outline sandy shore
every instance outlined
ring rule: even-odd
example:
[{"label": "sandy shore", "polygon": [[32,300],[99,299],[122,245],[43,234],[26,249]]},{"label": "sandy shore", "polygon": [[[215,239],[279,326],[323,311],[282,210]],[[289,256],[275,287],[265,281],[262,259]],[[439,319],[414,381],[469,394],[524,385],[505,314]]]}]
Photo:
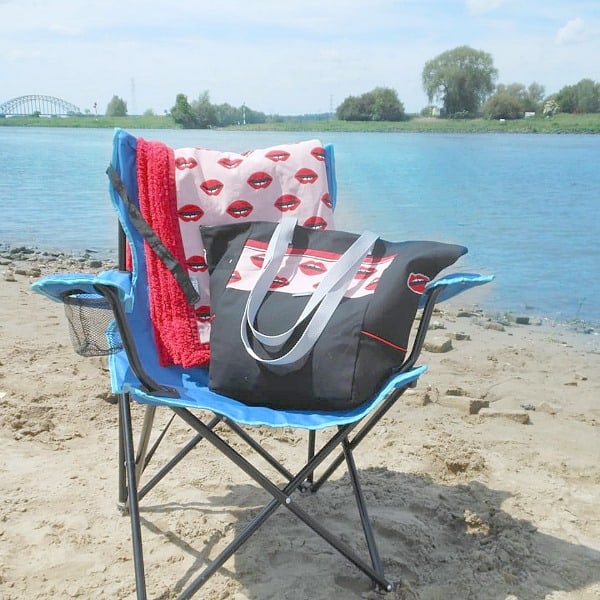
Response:
[{"label": "sandy shore", "polygon": [[[435,314],[430,347],[421,357],[430,367],[416,389],[402,397],[356,456],[388,577],[404,583],[387,597],[396,599],[587,600],[600,598],[600,336],[549,322],[523,324],[474,312],[466,305]],[[93,257],[72,258],[0,252],[0,489],[0,599],[85,598],[129,599],[135,597],[129,523],[117,510],[117,416],[103,359],[81,359],[71,349],[62,307],[28,290],[30,281],[55,269],[98,268]],[[260,488],[204,445],[184,468],[179,468],[143,501],[142,515],[149,597],[168,599],[189,580],[191,570],[215,555],[268,498]],[[369,581],[281,508],[233,559],[206,584],[198,598],[248,600],[285,599],[338,600],[376,598]],[[353,547],[362,548],[358,519],[343,469],[317,495],[298,498],[307,510],[328,521]],[[264,443],[285,458],[303,450],[304,437],[290,430],[262,430]],[[452,346],[444,352],[432,352],[449,338]],[[175,440],[186,437],[185,427],[172,432]],[[142,407],[134,407],[135,419],[143,415]]]}]

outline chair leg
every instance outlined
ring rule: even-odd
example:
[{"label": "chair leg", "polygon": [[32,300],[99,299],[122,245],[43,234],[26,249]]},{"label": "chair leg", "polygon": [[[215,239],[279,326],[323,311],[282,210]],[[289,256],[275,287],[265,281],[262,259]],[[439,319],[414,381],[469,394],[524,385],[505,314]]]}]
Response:
[{"label": "chair leg", "polygon": [[136,474],[138,485],[145,466],[146,460],[146,456],[150,439],[151,432],[154,421],[156,410],[156,406],[146,405],[143,423],[138,444],[138,449],[135,461],[136,463]]},{"label": "chair leg", "polygon": [[[350,441],[350,450],[355,449],[371,430],[375,426],[379,423],[381,419],[391,408],[402,394],[404,393],[408,386],[392,391],[380,406],[358,430]],[[312,485],[311,490],[317,492],[320,488],[343,462],[345,457],[343,452],[340,452],[328,467]]]},{"label": "chair leg", "polygon": [[130,406],[130,399],[128,394],[120,394],[119,399],[119,407],[122,441],[125,461],[125,469],[127,477],[127,495],[131,526],[137,596],[137,600],[146,600],[146,591],[141,531],[137,485],[136,469]]},{"label": "chair leg", "polygon": [[[306,461],[311,462],[315,454],[316,442],[316,432],[313,430],[309,430],[308,441],[308,457]],[[306,479],[306,489],[310,489],[314,482],[314,472],[311,472]]]},{"label": "chair leg", "polygon": [[342,443],[343,451],[345,456],[349,474],[352,484],[360,518],[368,548],[369,553],[374,570],[383,578],[384,574],[382,564],[369,517],[364,496],[358,475],[358,471],[356,465],[347,437]]},{"label": "chair leg", "polygon": [[125,455],[123,429],[124,426],[122,416],[122,412],[120,408],[121,402],[127,401],[123,399],[124,394],[118,394],[118,404],[119,408],[118,415],[118,508],[124,514],[127,510],[127,487],[126,478]]},{"label": "chair leg", "polygon": [[367,575],[384,590],[391,591],[392,585],[382,574],[379,560],[379,572],[359,557],[355,552],[296,504],[290,496],[301,484],[335,449],[342,440],[346,439],[353,426],[347,425],[341,428],[314,456],[285,487],[279,488],[213,431],[186,409],[174,408],[173,410],[186,422],[204,436],[204,438],[216,447],[262,487],[273,496],[272,500],[221,553],[187,588],[180,596],[180,599],[188,598],[195,593],[220,566],[239,549],[244,542],[258,529],[279,506],[283,506],[289,510],[353,564]]}]

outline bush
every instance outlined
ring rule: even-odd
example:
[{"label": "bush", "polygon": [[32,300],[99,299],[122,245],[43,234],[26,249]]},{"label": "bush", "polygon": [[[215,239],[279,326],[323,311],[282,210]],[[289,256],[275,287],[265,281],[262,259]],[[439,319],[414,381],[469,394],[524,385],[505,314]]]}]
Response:
[{"label": "bush", "polygon": [[501,93],[493,96],[486,102],[483,108],[483,112],[486,118],[495,119],[504,119],[509,120],[522,118],[524,115],[523,104],[515,97],[506,93]]}]

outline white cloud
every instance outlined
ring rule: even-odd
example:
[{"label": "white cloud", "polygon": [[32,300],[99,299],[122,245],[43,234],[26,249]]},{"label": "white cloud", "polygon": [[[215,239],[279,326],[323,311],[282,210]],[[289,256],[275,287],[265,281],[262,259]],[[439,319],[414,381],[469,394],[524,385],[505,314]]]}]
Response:
[{"label": "white cloud", "polygon": [[566,25],[559,29],[556,38],[556,42],[560,45],[566,45],[581,42],[586,38],[586,26],[585,21],[581,18],[576,18],[569,21]]}]

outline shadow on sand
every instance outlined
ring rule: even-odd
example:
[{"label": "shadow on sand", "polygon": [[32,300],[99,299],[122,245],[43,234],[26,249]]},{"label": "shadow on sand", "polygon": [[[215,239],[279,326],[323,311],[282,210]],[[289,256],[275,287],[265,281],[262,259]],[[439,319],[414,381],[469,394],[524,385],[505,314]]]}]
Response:
[{"label": "shadow on sand", "polygon": [[[400,583],[393,592],[384,596],[375,595],[370,581],[306,526],[281,507],[219,572],[227,578],[238,581],[245,597],[260,600],[302,599],[321,600],[386,597],[390,599],[447,600],[544,600],[554,593],[575,591],[600,581],[600,552],[538,531],[532,522],[515,518],[500,508],[509,496],[507,492],[491,489],[476,481],[454,485],[441,485],[425,475],[406,474],[378,468],[361,470],[362,482],[387,578]],[[143,528],[175,543],[186,556],[187,570],[172,588],[180,592],[225,544],[224,540],[241,530],[252,516],[270,499],[262,489],[254,485],[232,486],[224,497],[211,496],[208,504],[146,506],[142,508]],[[296,494],[295,498],[309,512],[321,520],[352,547],[366,557],[366,549],[348,477],[328,482],[317,494]],[[182,510],[190,522],[201,517],[205,524],[201,539],[184,540],[181,535],[161,529],[155,522],[156,513]],[[222,523],[224,518],[232,524],[224,537]],[[158,571],[153,568],[148,579],[157,578]]]}]

